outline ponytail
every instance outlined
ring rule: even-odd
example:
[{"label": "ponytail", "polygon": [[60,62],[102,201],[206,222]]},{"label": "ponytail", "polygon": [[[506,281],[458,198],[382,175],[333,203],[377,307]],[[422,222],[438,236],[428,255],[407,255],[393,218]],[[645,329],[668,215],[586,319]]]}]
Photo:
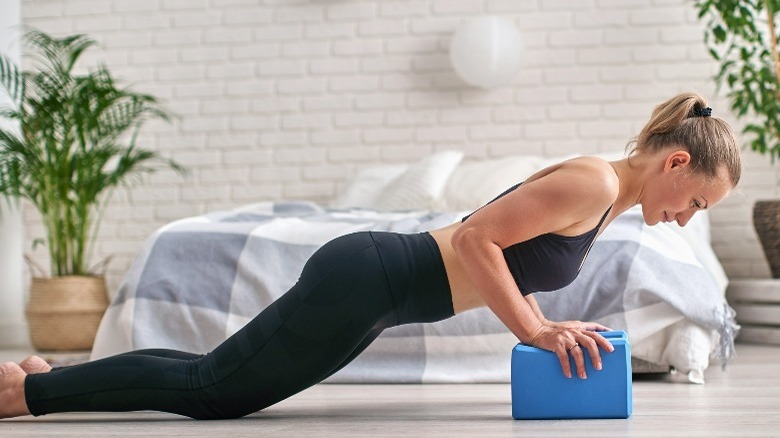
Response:
[{"label": "ponytail", "polygon": [[627,148],[634,144],[629,156],[634,153],[654,153],[668,147],[685,147],[691,155],[692,170],[713,177],[717,176],[719,168],[725,165],[733,187],[737,184],[741,176],[741,160],[737,138],[730,126],[722,119],[711,117],[711,109],[707,105],[707,100],[697,93],[687,92],[678,95],[655,107],[649,120],[636,138],[632,139]]}]

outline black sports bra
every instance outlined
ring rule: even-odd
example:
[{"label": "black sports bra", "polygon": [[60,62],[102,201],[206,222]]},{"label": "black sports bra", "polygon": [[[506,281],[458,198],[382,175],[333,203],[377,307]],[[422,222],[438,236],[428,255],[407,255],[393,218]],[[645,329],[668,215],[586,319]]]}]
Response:
[{"label": "black sports bra", "polygon": [[[611,205],[602,217],[598,225],[593,229],[577,236],[566,236],[550,233],[543,234],[526,241],[515,244],[503,250],[504,257],[515,281],[523,296],[536,292],[551,291],[560,289],[572,283],[578,275],[602,224],[611,210]],[[489,202],[489,204],[513,191],[523,183],[518,183]],[[474,213],[470,213],[461,220],[464,222]]]}]

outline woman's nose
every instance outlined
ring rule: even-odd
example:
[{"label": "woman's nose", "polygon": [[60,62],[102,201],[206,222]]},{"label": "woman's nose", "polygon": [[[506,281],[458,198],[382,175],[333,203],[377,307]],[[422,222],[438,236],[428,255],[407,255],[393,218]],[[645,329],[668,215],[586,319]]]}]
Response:
[{"label": "woman's nose", "polygon": [[687,211],[679,213],[676,216],[676,220],[679,226],[684,227],[690,220],[695,213],[697,211],[693,209]]}]

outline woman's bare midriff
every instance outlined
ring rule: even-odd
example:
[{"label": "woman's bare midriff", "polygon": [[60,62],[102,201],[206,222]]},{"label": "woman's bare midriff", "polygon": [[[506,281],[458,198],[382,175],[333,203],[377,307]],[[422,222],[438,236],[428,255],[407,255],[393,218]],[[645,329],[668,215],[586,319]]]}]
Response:
[{"label": "woman's bare midriff", "polygon": [[456,314],[475,308],[484,306],[484,302],[466,273],[461,264],[460,260],[452,247],[451,240],[453,234],[462,223],[458,222],[443,228],[429,232],[437,243],[443,259],[452,295],[453,308]]}]

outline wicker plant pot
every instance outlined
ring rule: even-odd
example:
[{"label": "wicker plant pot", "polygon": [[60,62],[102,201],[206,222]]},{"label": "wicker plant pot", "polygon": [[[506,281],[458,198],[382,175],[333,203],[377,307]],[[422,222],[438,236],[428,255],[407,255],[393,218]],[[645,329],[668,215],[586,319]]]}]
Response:
[{"label": "wicker plant pot", "polygon": [[70,351],[91,349],[102,317],[108,305],[105,279],[101,277],[77,276],[62,276],[64,277],[45,278],[33,277],[26,312],[32,344],[37,350]]},{"label": "wicker plant pot", "polygon": [[753,211],[753,222],[765,255],[768,262],[774,278],[780,278],[780,200],[771,200],[769,201],[756,201]]}]

